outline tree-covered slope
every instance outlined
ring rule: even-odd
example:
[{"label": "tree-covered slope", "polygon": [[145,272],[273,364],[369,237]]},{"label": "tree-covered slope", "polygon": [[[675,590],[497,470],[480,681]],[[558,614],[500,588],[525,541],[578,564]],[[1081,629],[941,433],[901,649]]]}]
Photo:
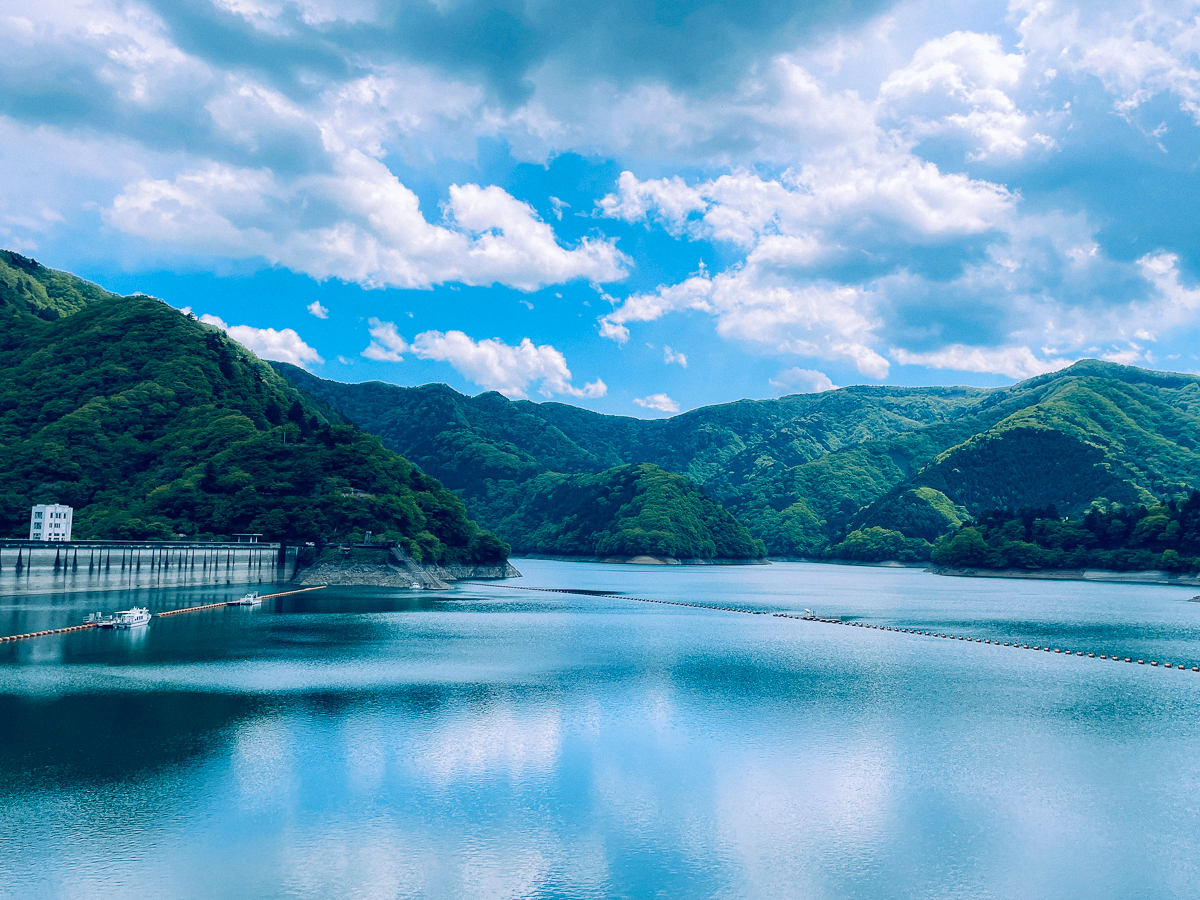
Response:
[{"label": "tree-covered slope", "polygon": [[584,474],[623,464],[649,463],[686,475],[730,510],[774,555],[927,556],[936,538],[989,508],[1056,505],[1065,511],[1081,511],[1094,500],[1131,504],[1183,492],[1200,483],[1200,378],[1094,361],[997,389],[864,387],[707,407],[667,419],[649,421],[599,414],[558,403],[512,402],[493,392],[469,398],[441,384],[407,388],[377,383],[348,385],[325,381],[290,366],[277,369],[446,482],[484,523],[497,527],[511,514],[526,482],[545,473]]},{"label": "tree-covered slope", "polygon": [[940,537],[931,554],[935,564],[956,568],[1027,569],[1093,568],[1123,570],[1159,569],[1177,573],[1200,571],[1200,492],[1193,491],[1187,499],[1133,506],[1096,504],[1081,515],[1063,518],[1055,508],[992,511],[963,524],[953,532]]},{"label": "tree-covered slope", "polygon": [[766,551],[728,511],[697,489],[690,480],[650,464],[620,466],[594,474],[565,475],[546,472],[521,485],[518,496],[510,498],[510,512],[497,526],[518,552],[554,555],[636,556],[643,555],[705,560],[762,558]]},{"label": "tree-covered slope", "polygon": [[0,261],[0,518],[0,534],[24,536],[31,504],[58,501],[76,507],[74,534],[80,538],[134,538],[262,532],[270,538],[328,539],[368,530],[398,541],[423,559],[492,561],[505,555],[504,545],[471,522],[461,501],[433,479],[282,377],[223,333],[146,296],[120,297],[61,273],[6,253]]}]

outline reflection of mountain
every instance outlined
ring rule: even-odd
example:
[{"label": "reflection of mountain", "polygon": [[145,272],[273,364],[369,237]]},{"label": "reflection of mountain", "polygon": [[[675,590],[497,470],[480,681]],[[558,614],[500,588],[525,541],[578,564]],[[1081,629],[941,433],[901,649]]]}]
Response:
[{"label": "reflection of mountain", "polygon": [[153,772],[179,766],[223,747],[228,742],[232,724],[245,719],[262,706],[262,701],[251,696],[173,691],[107,691],[99,693],[67,693],[49,698],[15,696],[0,692],[0,721],[5,722],[5,740],[0,743],[0,769],[10,786],[25,787],[14,783],[17,773],[41,772],[58,785],[118,783]]},{"label": "reflection of mountain", "polygon": [[430,472],[463,497],[472,513],[507,539],[525,540],[519,524],[531,485],[539,476],[594,474],[618,465],[648,463],[685,475],[729,510],[775,555],[896,556],[896,549],[927,557],[929,543],[968,517],[992,508],[1056,505],[1063,514],[1077,514],[1098,498],[1128,504],[1200,485],[1200,377],[1143,370],[1092,360],[1008,387],[991,389],[863,387],[708,407],[658,421],[601,415],[562,404],[510,401],[495,392],[468,398],[441,384],[407,388],[373,382],[354,386],[327,381],[279,363],[276,369]]},{"label": "reflection of mountain", "polygon": [[228,535],[239,532],[308,539],[339,537],[364,529],[395,539],[420,559],[490,562],[504,556],[503,546],[468,519],[461,502],[435,481],[287,381],[225,334],[148,296],[121,297],[12,253],[0,251],[0,534],[19,534],[26,526],[31,502],[63,502],[75,507],[75,538],[168,539],[177,534]]}]

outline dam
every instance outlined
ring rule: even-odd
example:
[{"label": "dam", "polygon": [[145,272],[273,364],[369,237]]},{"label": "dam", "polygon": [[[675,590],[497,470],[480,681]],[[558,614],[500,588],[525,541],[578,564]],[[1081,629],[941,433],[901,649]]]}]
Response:
[{"label": "dam", "polygon": [[253,584],[286,581],[295,576],[299,547],[275,542],[229,542],[85,541],[51,542],[0,539],[0,595],[10,595],[135,589],[139,588]]}]

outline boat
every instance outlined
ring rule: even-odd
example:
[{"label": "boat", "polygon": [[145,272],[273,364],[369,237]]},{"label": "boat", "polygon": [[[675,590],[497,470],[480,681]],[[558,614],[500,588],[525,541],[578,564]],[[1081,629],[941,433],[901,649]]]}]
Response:
[{"label": "boat", "polygon": [[258,592],[250,592],[239,599],[227,601],[226,605],[231,606],[254,606],[259,604],[262,600]]},{"label": "boat", "polygon": [[147,608],[134,607],[128,610],[119,611],[114,614],[112,625],[107,627],[126,629],[147,625],[150,621],[151,616]]},{"label": "boat", "polygon": [[421,583],[415,581],[411,583],[410,588],[416,590],[420,590],[422,587]]},{"label": "boat", "polygon": [[98,611],[88,615],[84,620],[84,624],[104,628],[112,628],[115,620],[113,615],[106,615]]}]

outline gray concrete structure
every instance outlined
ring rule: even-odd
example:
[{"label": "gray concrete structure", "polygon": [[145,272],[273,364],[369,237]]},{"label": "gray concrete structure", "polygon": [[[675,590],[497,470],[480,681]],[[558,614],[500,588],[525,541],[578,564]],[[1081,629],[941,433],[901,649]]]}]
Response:
[{"label": "gray concrete structure", "polygon": [[0,540],[0,594],[39,593],[128,589],[132,588],[267,583],[289,580],[295,573],[298,547],[276,543],[154,542],[77,541],[48,543],[44,541]]}]

